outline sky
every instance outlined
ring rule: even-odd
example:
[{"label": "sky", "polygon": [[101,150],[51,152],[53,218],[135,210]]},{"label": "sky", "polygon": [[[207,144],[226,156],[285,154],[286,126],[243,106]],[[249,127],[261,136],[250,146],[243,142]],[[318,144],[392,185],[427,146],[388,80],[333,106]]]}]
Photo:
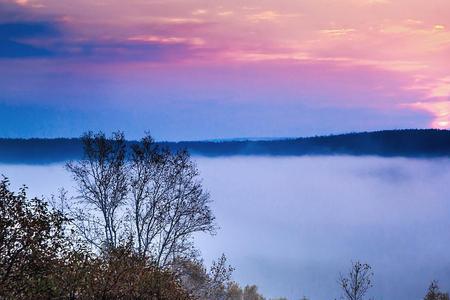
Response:
[{"label": "sky", "polygon": [[0,0],[0,137],[45,137],[78,136],[88,130],[109,132],[122,129],[130,138],[140,137],[145,132],[150,132],[158,140],[193,140],[246,137],[288,137],[400,128],[450,128],[450,2],[446,0],[216,0],[101,0]]}]

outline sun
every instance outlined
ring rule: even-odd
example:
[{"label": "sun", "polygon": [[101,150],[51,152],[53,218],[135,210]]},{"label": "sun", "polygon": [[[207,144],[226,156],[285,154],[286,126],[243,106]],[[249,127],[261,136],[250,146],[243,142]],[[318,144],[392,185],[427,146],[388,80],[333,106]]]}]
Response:
[{"label": "sun", "polygon": [[441,128],[448,128],[449,126],[449,121],[445,120],[443,121],[439,121],[437,122],[437,126]]}]

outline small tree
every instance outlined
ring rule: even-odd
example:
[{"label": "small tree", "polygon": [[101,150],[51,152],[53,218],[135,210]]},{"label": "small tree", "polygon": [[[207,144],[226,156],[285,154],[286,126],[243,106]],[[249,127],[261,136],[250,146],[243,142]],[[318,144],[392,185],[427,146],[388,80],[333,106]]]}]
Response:
[{"label": "small tree", "polygon": [[351,264],[353,265],[346,276],[341,274],[339,280],[339,284],[344,294],[344,298],[348,300],[363,300],[369,289],[373,286],[372,281],[373,273],[370,265],[357,261]]},{"label": "small tree", "polygon": [[258,293],[258,287],[255,285],[246,285],[243,290],[237,283],[233,282],[231,282],[228,286],[226,293],[226,300],[263,300],[267,299],[262,296],[262,295]]},{"label": "small tree", "polygon": [[430,285],[427,293],[425,297],[424,296],[424,300],[449,300],[449,296],[448,293],[444,293],[440,292],[439,285],[438,287],[438,282],[434,280],[435,281],[432,281]]},{"label": "small tree", "polygon": [[204,300],[224,300],[229,299],[227,296],[227,288],[232,284],[231,280],[231,276],[233,269],[231,266],[227,265],[227,261],[225,255],[223,255],[216,261],[214,261],[209,271],[205,268],[202,261],[194,260],[176,259],[172,265],[172,267],[175,273],[180,280],[182,285],[195,299]]},{"label": "small tree", "polygon": [[246,285],[243,292],[243,300],[265,300],[265,299],[258,291],[258,287],[255,285],[250,285],[252,286]]},{"label": "small tree", "polygon": [[242,300],[243,298],[243,292],[240,286],[235,282],[231,282],[228,286],[227,288],[226,299],[229,300]]},{"label": "small tree", "polygon": [[226,299],[226,289],[231,283],[231,276],[234,268],[227,264],[227,259],[224,253],[217,261],[214,261],[210,269],[209,276],[209,286],[210,294],[216,299]]}]

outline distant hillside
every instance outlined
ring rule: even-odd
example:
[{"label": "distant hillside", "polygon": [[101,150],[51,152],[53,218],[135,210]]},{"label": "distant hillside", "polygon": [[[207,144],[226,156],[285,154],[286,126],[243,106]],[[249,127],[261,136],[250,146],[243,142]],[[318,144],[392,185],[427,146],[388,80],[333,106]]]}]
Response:
[{"label": "distant hillside", "polygon": [[[412,129],[410,130],[390,130],[374,132],[351,133],[347,134],[290,139],[251,141],[242,140],[215,142],[211,141],[183,142],[161,142],[160,144],[175,150],[186,148],[194,155],[211,156],[254,155],[293,156],[308,155],[366,155],[389,156],[420,157],[443,157],[450,156],[450,131],[444,130],[425,129],[421,130]],[[82,145],[80,139],[0,139],[0,163],[30,163],[34,164],[60,162],[82,157]]]}]

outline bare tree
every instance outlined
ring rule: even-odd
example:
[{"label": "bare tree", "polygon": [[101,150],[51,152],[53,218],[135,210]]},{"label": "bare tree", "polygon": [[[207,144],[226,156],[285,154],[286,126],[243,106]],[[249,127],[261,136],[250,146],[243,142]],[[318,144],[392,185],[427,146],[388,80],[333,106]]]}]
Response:
[{"label": "bare tree", "polygon": [[344,298],[348,300],[363,300],[369,289],[373,286],[372,281],[373,273],[370,265],[357,261],[351,264],[353,265],[346,276],[341,274],[339,280],[339,284],[342,289],[344,293]]},{"label": "bare tree", "polygon": [[107,138],[103,133],[94,134],[90,132],[85,134],[82,138],[84,149],[84,158],[79,161],[67,163],[66,167],[71,173],[77,185],[79,196],[82,202],[96,209],[100,216],[79,210],[78,218],[81,222],[79,228],[83,231],[86,236],[95,228],[102,227],[103,231],[103,235],[100,239],[103,245],[107,248],[113,248],[117,246],[121,221],[117,211],[125,202],[127,194],[127,176],[125,160],[126,152],[126,143],[123,133],[114,133],[111,138]]},{"label": "bare tree", "polygon": [[[210,195],[203,189],[198,170],[187,151],[172,152],[167,149],[160,149],[149,134],[128,149],[123,134],[117,133],[108,139],[103,133],[96,134],[88,133],[82,137],[85,155],[81,161],[68,163],[67,168],[71,173],[77,184],[80,202],[96,209],[96,213],[89,213],[83,206],[71,210],[71,214],[78,223],[78,230],[91,244],[98,244],[97,239],[100,235],[100,241],[109,248],[116,247],[121,233],[126,233],[140,255],[150,258],[159,266],[167,266],[178,256],[192,257],[195,250],[192,243],[193,234],[199,232],[214,233],[216,228],[213,215],[209,206]],[[127,223],[129,228],[124,229]],[[124,219],[130,222],[124,223]]]},{"label": "bare tree", "polygon": [[234,268],[227,264],[227,259],[224,253],[217,261],[214,261],[210,269],[209,276],[209,293],[212,297],[210,298],[221,300],[225,300],[227,296],[227,288],[231,283],[231,276]]}]

